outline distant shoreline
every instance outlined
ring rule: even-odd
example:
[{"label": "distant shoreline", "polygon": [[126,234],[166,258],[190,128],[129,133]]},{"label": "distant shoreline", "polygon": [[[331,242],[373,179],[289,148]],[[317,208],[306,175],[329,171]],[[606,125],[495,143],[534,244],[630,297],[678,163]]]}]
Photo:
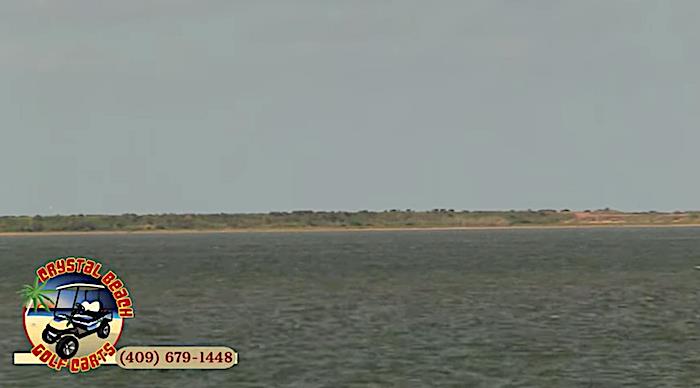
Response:
[{"label": "distant shoreline", "polygon": [[239,233],[308,232],[346,232],[468,230],[533,229],[624,227],[681,227],[700,226],[700,212],[675,212],[671,213],[645,212],[626,213],[608,209],[591,211],[550,210],[504,211],[462,211],[450,209],[436,209],[429,211],[398,210],[394,209],[383,211],[303,211],[237,214],[218,213],[212,214],[139,214],[103,215],[0,216],[0,236],[41,235],[83,235],[147,233],[156,234],[181,233]]},{"label": "distant shoreline", "polygon": [[534,225],[512,226],[474,226],[452,227],[355,227],[311,227],[289,228],[255,228],[223,229],[206,229],[141,230],[77,231],[51,231],[29,232],[0,232],[0,237],[51,236],[89,236],[112,235],[156,235],[189,234],[229,234],[262,233],[326,233],[349,232],[353,233],[362,232],[389,232],[452,231],[523,230],[547,230],[570,229],[614,229],[637,228],[649,229],[654,228],[700,228],[700,223],[696,224],[583,224],[561,225]]}]

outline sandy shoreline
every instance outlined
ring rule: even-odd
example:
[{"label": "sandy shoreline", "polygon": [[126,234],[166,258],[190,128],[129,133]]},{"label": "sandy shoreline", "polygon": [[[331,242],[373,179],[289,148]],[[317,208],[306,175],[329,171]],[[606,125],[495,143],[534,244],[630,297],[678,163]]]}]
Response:
[{"label": "sandy shoreline", "polygon": [[325,232],[386,232],[409,231],[427,231],[492,230],[521,230],[544,229],[566,229],[641,228],[687,228],[700,227],[700,224],[608,224],[583,224],[561,225],[535,225],[513,226],[474,226],[452,227],[368,227],[364,228],[352,227],[343,228],[337,227],[313,227],[291,228],[246,228],[191,230],[186,229],[178,230],[146,230],[126,231],[122,230],[116,231],[53,231],[31,232],[0,232],[0,237],[39,236],[64,236],[68,235],[83,236],[114,235],[139,235],[162,234],[209,234],[232,233],[302,233]]}]

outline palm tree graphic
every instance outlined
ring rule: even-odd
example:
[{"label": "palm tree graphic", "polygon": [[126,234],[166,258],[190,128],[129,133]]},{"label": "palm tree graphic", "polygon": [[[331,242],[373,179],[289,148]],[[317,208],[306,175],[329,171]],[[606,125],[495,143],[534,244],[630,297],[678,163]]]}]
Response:
[{"label": "palm tree graphic", "polygon": [[49,312],[51,311],[47,305],[49,301],[52,304],[56,303],[46,294],[57,290],[45,289],[46,283],[43,283],[40,287],[38,277],[36,277],[33,285],[27,284],[23,285],[20,291],[18,292],[23,300],[23,305],[27,306],[31,302],[36,313],[40,304],[41,304],[44,309]]}]

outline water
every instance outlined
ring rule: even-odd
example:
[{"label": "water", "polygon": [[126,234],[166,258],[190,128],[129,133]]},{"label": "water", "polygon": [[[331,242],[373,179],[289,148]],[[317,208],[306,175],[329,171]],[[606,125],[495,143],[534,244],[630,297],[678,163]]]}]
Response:
[{"label": "water", "polygon": [[[568,387],[687,387],[700,385],[700,272],[692,268],[700,263],[700,228],[622,229],[514,230],[416,232],[122,235],[0,237],[0,306],[1,386],[28,386],[73,383],[121,387],[160,386],[314,387],[365,386]],[[45,367],[9,366],[12,351],[26,350],[16,289],[32,280],[32,271],[44,259],[67,255],[97,256],[126,280],[135,301],[136,319],[128,321],[120,345],[183,344],[228,345],[240,352],[240,365],[225,371],[127,371],[108,365],[81,377],[52,371]]]}]

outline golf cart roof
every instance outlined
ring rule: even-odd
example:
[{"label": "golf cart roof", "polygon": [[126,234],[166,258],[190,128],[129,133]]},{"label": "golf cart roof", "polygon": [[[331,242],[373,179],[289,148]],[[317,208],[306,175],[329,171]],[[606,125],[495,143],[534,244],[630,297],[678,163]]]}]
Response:
[{"label": "golf cart roof", "polygon": [[61,290],[69,288],[76,288],[95,289],[101,289],[106,288],[102,285],[97,284],[81,283],[72,283],[70,284],[62,285],[55,288],[57,290]]}]

